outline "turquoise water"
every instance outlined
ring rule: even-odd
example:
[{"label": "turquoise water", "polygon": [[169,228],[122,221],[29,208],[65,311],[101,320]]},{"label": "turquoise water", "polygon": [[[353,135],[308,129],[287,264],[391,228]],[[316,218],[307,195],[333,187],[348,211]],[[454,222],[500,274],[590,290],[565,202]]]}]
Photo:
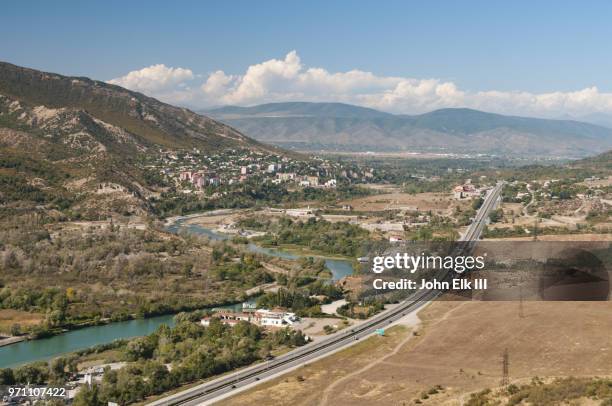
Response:
[{"label": "turquoise water", "polygon": [[[229,236],[201,226],[193,224],[185,225],[180,220],[167,229],[173,232],[178,232],[181,228],[191,233],[205,236],[214,240],[225,240],[231,238]],[[350,261],[339,259],[327,259],[325,261],[327,267],[332,273],[332,281],[336,281],[353,273],[352,265]],[[300,255],[280,249],[262,247],[252,243],[248,243],[248,249],[253,252],[277,257],[292,260],[300,258]]]},{"label": "turquoise water", "polygon": [[[51,359],[60,355],[91,347],[96,345],[109,343],[115,340],[147,335],[155,331],[160,325],[165,324],[171,327],[174,325],[173,315],[164,315],[143,319],[137,319],[78,329],[48,338],[21,342],[2,347],[0,347],[0,368],[12,367],[36,361]],[[232,304],[233,305],[219,306],[212,309],[226,309],[236,311],[242,310],[242,303]],[[254,303],[256,298],[251,298],[247,302]]]},{"label": "turquoise water", "polygon": [[[0,368],[12,367],[40,360],[47,360],[63,354],[110,342],[114,340],[146,335],[152,333],[162,324],[173,326],[173,314],[149,318],[117,322],[99,326],[87,327],[44,339],[27,341],[0,347]],[[167,229],[175,233],[182,229],[194,234],[203,235],[215,240],[225,240],[231,237],[197,225],[184,225],[179,221]],[[350,261],[334,259],[325,259],[326,265],[332,273],[332,280],[337,280],[352,273],[353,269]],[[251,243],[247,247],[253,252],[260,253],[287,259],[298,259],[298,255],[283,250],[261,247]],[[241,310],[241,304],[221,307],[236,310]]]},{"label": "turquoise water", "polygon": [[110,342],[117,339],[128,338],[150,334],[163,324],[170,326],[174,325],[172,314],[144,319],[132,320],[74,330],[62,334],[47,338],[22,342],[0,347],[0,368],[11,367],[35,361],[46,360],[67,353]]}]

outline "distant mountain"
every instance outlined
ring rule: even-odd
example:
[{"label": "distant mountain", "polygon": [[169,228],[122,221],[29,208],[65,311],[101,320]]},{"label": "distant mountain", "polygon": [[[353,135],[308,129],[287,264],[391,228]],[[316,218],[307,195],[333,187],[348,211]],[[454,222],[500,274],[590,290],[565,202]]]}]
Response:
[{"label": "distant mountain", "polygon": [[0,62],[0,212],[8,207],[14,209],[22,202],[39,205],[54,202],[54,206],[91,208],[91,212],[103,216],[104,212],[97,203],[105,199],[103,183],[112,184],[111,190],[123,191],[125,205],[118,204],[118,199],[110,200],[106,206],[110,212],[147,211],[146,196],[160,192],[153,189],[138,162],[148,154],[158,154],[161,149],[176,149],[195,148],[216,152],[226,148],[241,147],[260,150],[278,150],[249,138],[227,125],[185,109],[172,106],[136,92],[102,82],[80,77],[70,77],[35,70]]},{"label": "distant mountain", "polygon": [[580,121],[602,126],[612,128],[612,114],[600,113],[592,113],[590,114],[581,116],[577,118],[579,122]]},{"label": "distant mountain", "polygon": [[248,107],[236,107],[230,106],[202,112],[235,127],[261,141],[285,147],[307,150],[376,151],[420,151],[456,153],[480,153],[517,156],[546,156],[579,157],[596,154],[612,147],[612,129],[582,122],[567,120],[552,120],[501,115],[468,109],[443,109],[420,115],[395,115],[367,108],[337,103],[317,103],[296,102],[292,103],[274,103]]},{"label": "distant mountain", "polygon": [[373,109],[340,103],[319,103],[297,102],[287,102],[283,103],[276,103],[264,104],[251,107],[226,106],[210,111],[214,115],[221,115],[225,117],[230,117],[234,116],[239,117],[247,116],[252,117],[333,117],[356,118],[369,119],[394,117],[392,114],[382,112]]}]

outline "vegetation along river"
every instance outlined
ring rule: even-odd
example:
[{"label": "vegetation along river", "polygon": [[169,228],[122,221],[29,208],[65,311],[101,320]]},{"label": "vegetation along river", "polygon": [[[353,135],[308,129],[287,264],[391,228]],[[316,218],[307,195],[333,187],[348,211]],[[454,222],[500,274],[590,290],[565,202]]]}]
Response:
[{"label": "vegetation along river", "polygon": [[[47,360],[63,354],[110,342],[114,340],[146,335],[152,333],[162,324],[173,326],[173,315],[165,315],[142,319],[136,319],[83,328],[47,338],[27,341],[0,347],[0,368],[12,367],[40,360]],[[167,228],[173,232],[177,232],[181,229],[216,240],[225,240],[231,237],[201,226],[192,224],[184,224],[184,219],[179,219]],[[325,262],[327,267],[331,272],[334,281],[351,274],[353,270],[351,262],[347,260],[326,258]],[[300,255],[280,249],[265,248],[251,243],[247,246],[251,251],[287,259],[298,259]]]}]

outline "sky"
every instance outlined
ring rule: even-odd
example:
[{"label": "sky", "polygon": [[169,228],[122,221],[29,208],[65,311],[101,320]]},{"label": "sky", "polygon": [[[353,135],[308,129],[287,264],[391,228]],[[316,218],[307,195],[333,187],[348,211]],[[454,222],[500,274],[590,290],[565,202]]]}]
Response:
[{"label": "sky", "polygon": [[361,105],[397,113],[419,113],[445,107],[468,107],[501,113],[551,117],[580,116],[596,113],[612,114],[612,2],[606,1],[423,1],[233,1],[101,1],[24,1],[3,3],[0,15],[0,60],[37,69],[107,81],[177,104],[197,109],[225,105],[249,105],[281,101],[337,101]]}]

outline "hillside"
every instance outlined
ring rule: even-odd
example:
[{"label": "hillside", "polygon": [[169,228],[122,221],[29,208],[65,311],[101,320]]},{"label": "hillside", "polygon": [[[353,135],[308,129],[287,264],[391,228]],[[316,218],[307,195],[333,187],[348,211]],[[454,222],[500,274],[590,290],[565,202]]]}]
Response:
[{"label": "hillside", "polygon": [[612,147],[612,129],[571,120],[552,120],[499,115],[468,109],[443,109],[420,115],[395,115],[361,107],[335,103],[273,103],[251,107],[225,107],[205,112],[211,116],[235,127],[261,141],[285,147],[309,150],[378,151],[425,151],[455,153],[482,153],[515,156],[546,156],[581,157],[596,154]]},{"label": "hillside", "polygon": [[143,165],[136,165],[147,157],[158,155],[163,151],[197,149],[213,153],[229,148],[267,151],[278,150],[250,139],[231,127],[183,108],[175,107],[126,89],[86,78],[69,77],[20,67],[6,63],[0,63],[0,210],[4,214],[19,211],[26,213],[34,206],[45,208],[47,213],[54,210],[98,213],[99,218],[114,212],[143,214],[148,211],[147,197],[158,193],[162,190],[150,180]]},{"label": "hillside", "polygon": [[84,111],[100,120],[123,129],[135,137],[140,143],[173,148],[187,147],[216,148],[241,145],[263,147],[234,129],[226,125],[183,108],[175,107],[136,92],[103,82],[80,77],[70,77],[38,71],[0,62],[0,94],[10,99],[16,100],[31,107],[42,106],[49,108],[64,108],[80,111]]},{"label": "hillside", "polygon": [[571,163],[571,167],[584,168],[589,168],[603,170],[607,169],[612,171],[612,150],[611,150],[595,156],[582,159]]}]

